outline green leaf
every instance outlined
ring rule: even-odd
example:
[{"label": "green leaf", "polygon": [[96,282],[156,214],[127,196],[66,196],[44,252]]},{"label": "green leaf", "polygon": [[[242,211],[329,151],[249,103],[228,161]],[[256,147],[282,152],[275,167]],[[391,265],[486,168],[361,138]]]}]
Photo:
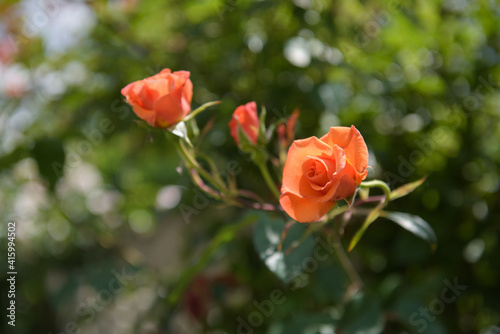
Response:
[{"label": "green leaf", "polygon": [[339,323],[339,333],[341,332],[345,334],[356,334],[360,333],[367,334],[380,334],[384,329],[384,320],[381,303],[377,297],[359,291],[349,302],[346,306],[344,314]]},{"label": "green leaf", "polygon": [[388,219],[396,223],[408,231],[412,233],[418,237],[428,242],[431,246],[432,250],[435,250],[437,246],[437,236],[432,228],[425,220],[418,216],[405,213],[401,212],[393,212],[381,211],[380,216]]},{"label": "green leaf", "polygon": [[[350,279],[348,277],[338,261],[333,262],[329,262],[319,267],[315,273],[314,282],[310,287],[311,292],[310,297],[320,303],[326,303],[332,305],[342,305],[344,299],[346,294],[346,289],[348,289],[351,283]],[[335,281],[335,285],[331,283]],[[334,250],[332,245],[332,252]],[[331,254],[334,258],[335,255]]]},{"label": "green leaf", "polygon": [[304,232],[307,227],[307,224],[296,224],[290,227],[283,241],[282,247],[282,251],[278,251],[278,246],[280,243],[282,232],[285,227],[285,221],[279,216],[258,212],[259,218],[254,230],[254,245],[260,257],[271,271],[282,280],[287,283],[300,275],[303,262],[306,258],[311,256],[316,241],[312,235],[308,237],[290,253],[285,256],[285,252],[293,242],[299,238]]},{"label": "green leaf", "polygon": [[425,182],[427,176],[424,176],[424,177],[418,180],[404,185],[396,189],[391,192],[390,199],[391,201],[398,198],[405,196],[412,192],[418,187]]},{"label": "green leaf", "polygon": [[376,220],[379,216],[381,211],[385,204],[386,203],[382,202],[374,208],[373,209],[368,215],[365,220],[363,224],[353,237],[350,243],[348,248],[348,252],[349,252],[354,248],[361,238],[366,230],[374,220]]}]

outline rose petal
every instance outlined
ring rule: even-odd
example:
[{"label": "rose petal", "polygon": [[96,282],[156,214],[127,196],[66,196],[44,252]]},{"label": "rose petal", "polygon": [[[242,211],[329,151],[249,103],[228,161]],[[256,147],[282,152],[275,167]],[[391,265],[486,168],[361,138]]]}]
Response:
[{"label": "rose petal", "polygon": [[308,156],[320,156],[324,154],[328,156],[332,155],[332,148],[322,141],[315,137],[310,137],[310,138],[294,141],[289,150],[283,172],[282,192],[290,192],[299,195],[300,191],[299,185],[303,175],[302,168],[303,160]]},{"label": "rose petal", "polygon": [[145,85],[146,86],[148,90],[153,91],[157,94],[157,97],[165,95],[169,93],[168,80],[164,78],[154,79],[147,79],[143,80]]},{"label": "rose petal", "polygon": [[258,138],[259,120],[257,113],[257,107],[256,102],[252,101],[244,105],[238,106],[233,113],[231,121],[229,122],[230,134],[239,146],[238,129],[238,125],[240,126],[243,132],[247,135],[251,142],[255,144]]},{"label": "rose petal", "polygon": [[318,157],[314,157],[308,156],[303,160],[302,167],[302,171],[305,179],[311,183],[311,186],[315,185],[322,187],[331,180],[330,179],[328,171],[330,170],[334,170],[336,165],[335,161],[330,159],[321,159]]},{"label": "rose petal", "polygon": [[143,108],[136,104],[132,105],[133,110],[137,116],[148,123],[152,126],[156,126],[155,121],[156,118],[155,113],[153,110],[151,110]]},{"label": "rose petal", "polygon": [[[345,174],[340,177],[336,186],[331,188],[331,194],[327,194],[327,197],[331,200],[336,201],[344,199],[349,197],[355,193],[357,185],[354,178],[349,175]],[[336,189],[333,191],[334,187]]]},{"label": "rose petal", "polygon": [[359,131],[353,126],[349,127],[331,127],[329,133],[322,137],[321,140],[331,146],[336,145],[344,149],[344,150],[348,163],[352,165],[356,171],[356,180],[358,184],[365,178],[367,174],[366,170],[368,163],[368,150],[365,142]]},{"label": "rose petal", "polygon": [[123,88],[122,87],[121,93],[122,95],[127,96],[130,92],[133,87],[136,83],[138,81],[130,83],[128,85]]},{"label": "rose petal", "polygon": [[160,98],[156,101],[154,105],[154,109],[156,113],[156,123],[161,127],[167,127],[178,122],[183,119],[185,114],[183,108],[181,104],[181,97],[178,97],[179,93],[174,94],[175,91],[170,94],[164,96]]},{"label": "rose petal", "polygon": [[346,174],[342,174],[337,177],[324,186],[323,189],[317,191],[313,190],[311,186],[306,182],[302,179],[300,183],[300,195],[314,202],[319,203],[324,203],[330,201],[337,201],[346,198],[350,196],[355,192],[357,184],[352,176]]},{"label": "rose petal", "polygon": [[283,208],[288,215],[299,222],[303,223],[310,222],[314,222],[319,220],[328,212],[332,209],[336,202],[315,203],[306,198],[303,198],[291,193],[287,192],[281,195],[280,199],[280,203]]},{"label": "rose petal", "polygon": [[183,96],[189,106],[191,105],[193,92],[193,85],[191,81],[192,80],[187,79],[184,85],[183,90]]},{"label": "rose petal", "polygon": [[150,77],[150,78],[157,79],[165,79],[173,72],[169,69],[167,68],[160,71],[160,72]]},{"label": "rose petal", "polygon": [[192,83],[189,79],[190,73],[187,71],[179,71],[172,73],[170,69],[163,69],[161,72],[148,78],[134,82],[128,85],[121,90],[122,94],[126,97],[128,103],[132,106],[135,113],[153,126],[164,128],[181,121],[191,110],[192,91],[193,87]]},{"label": "rose petal", "polygon": [[188,80],[190,75],[190,72],[186,71],[178,71],[174,72],[168,77],[172,79],[174,83],[172,89],[172,90],[178,88],[183,88],[185,84]]},{"label": "rose petal", "polygon": [[131,86],[127,96],[127,101],[128,99],[129,103],[133,105],[136,104],[141,105],[139,106],[144,107],[140,97],[141,92],[144,87],[144,82],[141,80],[136,82]]},{"label": "rose petal", "polygon": [[128,98],[132,105],[138,105],[145,109],[152,110],[155,102],[158,99],[159,95],[155,90],[149,88],[147,82],[144,80],[142,80],[137,82],[132,88],[129,93]]}]

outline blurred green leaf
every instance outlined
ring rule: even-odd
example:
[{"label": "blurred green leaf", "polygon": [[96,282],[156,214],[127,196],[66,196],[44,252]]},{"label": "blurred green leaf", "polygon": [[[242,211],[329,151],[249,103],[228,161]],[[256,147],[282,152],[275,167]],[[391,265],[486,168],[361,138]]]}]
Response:
[{"label": "blurred green leaf", "polygon": [[425,220],[418,216],[405,213],[401,212],[393,212],[381,211],[380,216],[388,219],[396,223],[408,231],[412,233],[418,237],[428,242],[433,250],[435,250],[437,246],[437,236],[432,228]]},{"label": "blurred green leaf", "polygon": [[[334,262],[331,262],[319,267],[317,271],[314,275],[314,280],[310,285],[314,296],[316,300],[335,305],[341,305],[347,289],[351,283],[345,272],[340,265],[338,261]],[[332,258],[336,256],[332,254]],[[336,282],[333,285],[332,282]]]},{"label": "blurred green leaf", "polygon": [[351,241],[348,248],[348,252],[350,252],[357,244],[365,232],[372,222],[376,220],[379,216],[381,211],[384,206],[385,202],[382,202],[374,208],[372,210],[368,215],[365,220],[363,224],[355,234],[351,240]]},{"label": "blurred green leaf", "polygon": [[390,199],[391,201],[407,195],[408,194],[412,192],[422,184],[424,183],[427,177],[428,176],[425,176],[420,179],[416,181],[406,184],[396,189],[391,192]]},{"label": "blurred green leaf", "polygon": [[254,235],[254,245],[260,257],[271,271],[287,284],[301,273],[304,260],[311,256],[316,241],[312,235],[305,239],[299,246],[295,247],[293,251],[286,255],[285,250],[296,240],[303,234],[307,227],[307,224],[296,224],[291,226],[283,241],[282,248],[283,251],[278,251],[278,246],[280,243],[282,232],[285,227],[285,221],[279,216],[272,216],[271,214],[259,213],[259,220],[255,226]]},{"label": "blurred green leaf", "polygon": [[382,333],[384,326],[384,318],[380,300],[376,297],[359,291],[350,301],[346,306],[344,314],[341,319],[339,325],[342,334],[375,334]]}]

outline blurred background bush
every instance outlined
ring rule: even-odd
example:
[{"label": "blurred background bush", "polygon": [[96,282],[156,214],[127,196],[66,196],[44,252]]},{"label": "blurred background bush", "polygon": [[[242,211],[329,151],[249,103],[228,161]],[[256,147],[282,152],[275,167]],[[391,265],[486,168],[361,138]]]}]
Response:
[{"label": "blurred background bush", "polygon": [[[380,178],[395,187],[428,174],[427,182],[410,196],[391,204],[391,209],[420,215],[434,227],[440,243],[434,254],[425,243],[387,221],[377,220],[350,255],[370,293],[380,298],[384,316],[371,333],[478,333],[500,323],[499,167],[500,163],[500,57],[500,8],[494,0],[344,1],[308,0],[280,1],[218,0],[149,1],[129,0],[89,1],[40,0],[6,1],[0,4],[0,204],[2,251],[6,259],[7,221],[17,221],[17,320],[15,330],[2,321],[9,333],[334,333],[342,279],[333,259],[320,263],[301,289],[291,290],[267,269],[252,245],[252,226],[230,236],[231,242],[211,242],[220,230],[240,219],[244,211],[201,202],[193,215],[183,216],[178,204],[192,205],[199,199],[185,174],[178,174],[179,157],[161,134],[147,131],[133,122],[136,118],[119,93],[127,83],[150,76],[165,68],[190,71],[194,87],[193,108],[216,99],[223,103],[199,116],[201,126],[215,116],[215,125],[203,144],[213,151],[222,171],[228,160],[236,160],[242,168],[237,181],[244,188],[267,194],[255,168],[239,153],[226,127],[234,107],[252,100],[267,107],[269,120],[289,115],[295,107],[301,109],[296,138],[324,134],[330,126],[354,124],[362,133],[371,151],[371,178]],[[275,289],[283,290],[284,302],[260,321],[248,319],[260,301],[268,300]],[[437,303],[448,282],[467,286],[453,302]],[[356,324],[364,319],[356,318],[346,332],[357,333]],[[261,323],[246,330],[240,320]],[[169,303],[169,296],[182,290],[177,301]],[[7,301],[6,284],[2,283],[2,301]],[[203,253],[209,243],[213,251],[205,259]],[[420,309],[429,307],[434,311],[426,317]],[[189,268],[202,259],[203,263],[190,272]],[[6,268],[0,274],[5,280]]]}]

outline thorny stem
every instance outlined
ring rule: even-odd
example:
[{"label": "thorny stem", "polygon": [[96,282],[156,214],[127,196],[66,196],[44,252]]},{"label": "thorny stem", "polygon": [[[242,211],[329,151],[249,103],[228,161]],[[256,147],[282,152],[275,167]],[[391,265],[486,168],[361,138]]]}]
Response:
[{"label": "thorny stem", "polygon": [[365,199],[360,199],[355,202],[351,207],[351,209],[352,209],[362,204],[366,203],[375,202],[379,202],[385,199],[385,195],[380,195],[378,196],[372,196]]},{"label": "thorny stem", "polygon": [[226,186],[219,181],[213,178],[206,170],[202,168],[192,155],[189,153],[187,149],[180,140],[177,145],[178,150],[182,157],[185,159],[188,166],[193,168],[204,178],[208,181],[219,191],[226,196],[231,197],[226,188]]},{"label": "thorny stem", "polygon": [[231,204],[240,207],[244,207],[257,210],[268,211],[282,211],[281,208],[271,204],[260,202],[256,203],[248,201],[242,198],[239,198],[235,196],[231,197],[227,197],[222,194],[222,195],[204,183],[198,173],[196,169],[190,167],[190,175],[192,179],[194,184],[200,188],[200,189],[214,198],[218,200],[222,200],[229,204]]},{"label": "thorny stem", "polygon": [[220,194],[216,191],[204,183],[200,176],[195,168],[190,168],[189,170],[191,178],[194,184],[198,186],[201,190],[210,195],[216,199],[220,200],[221,198]]},{"label": "thorny stem", "polygon": [[246,198],[251,199],[255,201],[260,203],[264,203],[264,201],[256,194],[248,190],[247,190],[242,189],[238,190],[238,195],[239,195]]},{"label": "thorny stem", "polygon": [[[271,204],[265,203],[255,203],[239,198],[230,192],[220,178],[214,178],[204,169],[200,165],[183,144],[181,141],[176,145],[180,154],[185,160],[187,165],[190,170],[190,175],[193,181],[201,190],[215,198],[237,206],[266,211],[281,211],[281,208]],[[213,185],[216,189],[216,191],[203,182],[202,177]],[[249,195],[244,191],[240,191],[242,195]],[[267,172],[267,174],[270,179],[270,175]],[[216,192],[220,192],[220,194]]]},{"label": "thorny stem", "polygon": [[221,179],[220,174],[217,170],[217,168],[215,164],[211,158],[207,155],[198,151],[197,150],[197,155],[207,163],[212,171],[214,177],[216,181],[220,183],[220,184],[224,184],[224,182],[222,178]]},{"label": "thorny stem", "polygon": [[267,203],[257,203],[248,201],[241,198],[236,198],[238,199],[234,199],[240,204],[240,206],[246,207],[252,209],[264,211],[268,211],[281,212],[282,210],[281,208],[271,204]]}]

